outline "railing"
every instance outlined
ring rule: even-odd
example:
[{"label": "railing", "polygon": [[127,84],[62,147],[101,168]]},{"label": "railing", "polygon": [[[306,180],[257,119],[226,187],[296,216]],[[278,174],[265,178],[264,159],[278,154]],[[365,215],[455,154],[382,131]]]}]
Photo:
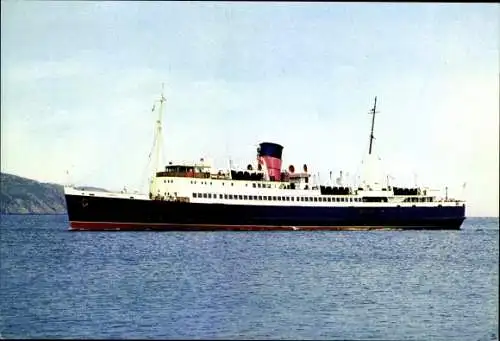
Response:
[{"label": "railing", "polygon": [[204,173],[184,172],[159,172],[155,174],[158,177],[179,177],[198,178],[210,178],[210,173],[206,172]]}]

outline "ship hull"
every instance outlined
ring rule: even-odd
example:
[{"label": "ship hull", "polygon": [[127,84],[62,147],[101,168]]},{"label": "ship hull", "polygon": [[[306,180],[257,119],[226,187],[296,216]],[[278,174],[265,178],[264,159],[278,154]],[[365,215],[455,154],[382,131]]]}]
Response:
[{"label": "ship hull", "polygon": [[465,218],[465,207],[461,205],[454,206],[410,207],[385,207],[381,206],[365,207],[356,206],[346,207],[271,206],[267,205],[234,205],[179,202],[84,196],[65,195],[71,230],[118,231],[156,230],[160,231],[214,231],[218,230],[243,231],[286,230],[354,230],[403,229],[459,230]]}]

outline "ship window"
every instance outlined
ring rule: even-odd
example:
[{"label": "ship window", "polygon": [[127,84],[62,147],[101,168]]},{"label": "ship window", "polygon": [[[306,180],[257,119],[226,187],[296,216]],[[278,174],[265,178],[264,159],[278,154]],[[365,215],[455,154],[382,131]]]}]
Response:
[{"label": "ship window", "polygon": [[166,180],[164,180],[164,183],[166,183]]},{"label": "ship window", "polygon": [[273,201],[276,201],[277,199],[276,195],[275,197],[274,195],[272,198]]},{"label": "ship window", "polygon": [[282,197],[278,196],[277,199],[279,201],[283,200],[282,199]]},{"label": "ship window", "polygon": [[231,183],[231,186],[235,185],[233,184],[235,183]]},{"label": "ship window", "polygon": [[262,200],[262,196],[258,196],[258,200]]},{"label": "ship window", "polygon": [[314,197],[313,201],[314,199],[314,202],[316,202],[318,201],[318,198]]},{"label": "ship window", "polygon": [[292,200],[290,201],[295,201],[294,198],[294,197],[289,198]]},{"label": "ship window", "polygon": [[223,197],[223,195],[221,194],[219,194],[219,198],[222,199]]},{"label": "ship window", "polygon": [[233,199],[233,195],[230,194],[229,197],[229,199]]},{"label": "ship window", "polygon": [[352,202],[353,202],[353,198],[349,198],[349,201]]},{"label": "ship window", "polygon": [[248,196],[246,195],[244,195],[243,198],[244,200],[248,200]]},{"label": "ship window", "polygon": [[194,199],[195,198],[197,197],[197,193],[194,193],[192,194]]},{"label": "ship window", "polygon": [[224,199],[228,199],[228,195],[226,194],[224,194]]},{"label": "ship window", "polygon": [[331,198],[329,196],[327,199],[328,202],[331,202]]},{"label": "ship window", "polygon": [[210,182],[210,185],[212,185],[212,182]]},{"label": "ship window", "polygon": [[223,181],[222,183],[223,187],[225,184]]},{"label": "ship window", "polygon": [[212,196],[209,192],[208,197],[208,198],[212,198]]},{"label": "ship window", "polygon": [[260,188],[261,186],[261,184],[257,184],[257,187]]},{"label": "ship window", "polygon": [[286,199],[286,201],[290,201],[290,197],[287,196]]},{"label": "ship window", "polygon": [[243,200],[243,196],[242,195],[238,195],[239,200]]},{"label": "ship window", "polygon": [[255,195],[253,195],[253,200],[257,200],[257,196]]},{"label": "ship window", "polygon": [[310,198],[306,197],[304,199],[306,202],[310,200],[308,199]]},{"label": "ship window", "polygon": [[254,183],[252,183],[253,188],[256,188],[256,184]]},{"label": "ship window", "polygon": [[203,198],[207,198],[207,193],[204,193],[203,196]]}]

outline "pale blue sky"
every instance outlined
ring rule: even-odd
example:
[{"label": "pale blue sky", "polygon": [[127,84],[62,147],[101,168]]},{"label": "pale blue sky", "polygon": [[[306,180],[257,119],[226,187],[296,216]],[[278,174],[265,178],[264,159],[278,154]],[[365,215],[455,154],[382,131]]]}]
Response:
[{"label": "pale blue sky", "polygon": [[329,170],[356,173],[367,150],[370,119],[368,113],[377,95],[380,113],[377,117],[375,150],[383,160],[385,168],[402,184],[412,185],[415,172],[419,182],[442,188],[448,184],[458,195],[464,181],[468,182],[464,193],[470,215],[498,215],[499,160],[498,156],[499,104],[499,4],[380,3],[150,2],[2,1],[1,42],[1,170],[43,181],[66,183],[65,171],[69,168],[73,182],[116,189],[144,184],[145,168],[153,137],[154,116],[151,109],[164,81],[168,100],[164,118],[165,153],[168,159],[189,161],[203,156],[213,159],[216,167],[226,167],[229,155],[241,167],[255,160],[255,148],[262,140],[284,144],[284,164],[307,165],[326,180]]}]

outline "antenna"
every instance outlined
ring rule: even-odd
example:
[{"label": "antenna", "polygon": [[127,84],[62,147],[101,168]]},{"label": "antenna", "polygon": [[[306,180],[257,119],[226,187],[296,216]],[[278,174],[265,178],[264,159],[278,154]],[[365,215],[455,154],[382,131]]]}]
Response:
[{"label": "antenna", "polygon": [[375,116],[378,112],[376,111],[377,97],[375,97],[373,109],[368,113],[372,115],[372,120],[371,129],[370,138],[369,151],[369,155],[371,155],[372,151],[372,145],[373,139],[375,139],[373,134],[374,128]]}]

